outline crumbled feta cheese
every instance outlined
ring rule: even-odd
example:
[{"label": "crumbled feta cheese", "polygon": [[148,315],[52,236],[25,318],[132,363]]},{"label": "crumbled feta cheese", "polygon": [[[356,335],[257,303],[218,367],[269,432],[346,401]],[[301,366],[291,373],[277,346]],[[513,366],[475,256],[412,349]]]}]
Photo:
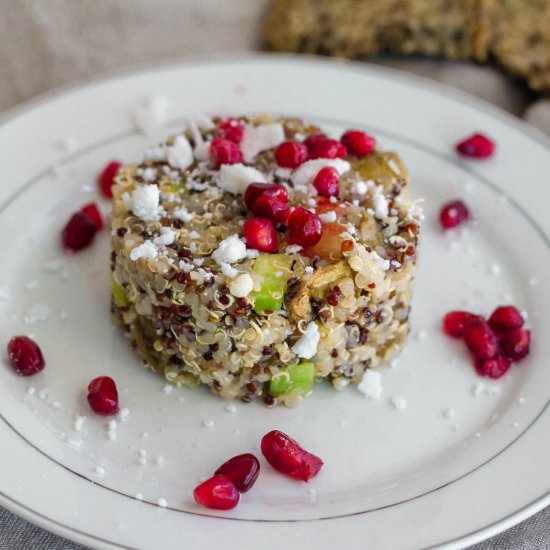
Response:
[{"label": "crumbled feta cheese", "polygon": [[286,247],[285,252],[287,254],[291,254],[299,252],[301,249],[302,251],[302,246],[298,245],[290,245]]},{"label": "crumbled feta cheese", "polygon": [[231,413],[235,413],[237,412],[237,408],[235,404],[233,403],[229,403],[225,408],[227,412]]},{"label": "crumbled feta cheese", "polygon": [[157,504],[159,507],[166,508],[168,504],[165,498],[160,498],[157,500]]},{"label": "crumbled feta cheese", "polygon": [[193,214],[188,212],[187,209],[182,207],[175,210],[174,209],[173,215],[175,218],[180,220],[186,223],[192,220],[194,216]]},{"label": "crumbled feta cheese", "polygon": [[186,273],[190,273],[194,268],[195,267],[194,264],[190,263],[185,260],[181,260],[179,263],[179,267],[182,271]]},{"label": "crumbled feta cheese", "polygon": [[214,421],[210,419],[206,420],[205,419],[202,423],[203,426],[210,429],[214,427]]},{"label": "crumbled feta cheese", "polygon": [[95,475],[96,475],[99,477],[103,477],[105,474],[106,473],[104,468],[100,466],[97,466],[94,471]]},{"label": "crumbled feta cheese", "polygon": [[264,174],[255,168],[238,163],[236,164],[226,164],[222,165],[219,171],[218,184],[220,188],[234,194],[243,194],[250,183],[265,183],[266,179]]},{"label": "crumbled feta cheese", "polygon": [[253,287],[253,281],[251,276],[247,273],[242,273],[235,279],[230,283],[229,288],[231,294],[236,297],[246,297],[252,291]]},{"label": "crumbled feta cheese", "polygon": [[139,501],[142,501],[143,499],[143,494],[141,493],[136,493],[134,498]]},{"label": "crumbled feta cheese", "polygon": [[123,408],[119,411],[118,415],[120,419],[125,419],[129,416],[130,412],[129,409],[125,408]]},{"label": "crumbled feta cheese", "polygon": [[307,274],[312,274],[314,272],[314,268],[311,266],[306,266],[305,269],[304,269]]},{"label": "crumbled feta cheese", "polygon": [[336,211],[332,210],[330,211],[325,213],[319,214],[319,218],[324,222],[335,222],[337,219]]},{"label": "crumbled feta cheese", "polygon": [[48,305],[44,304],[37,303],[30,306],[26,311],[23,319],[26,324],[33,324],[39,322],[44,322],[48,320],[50,312],[50,308]]},{"label": "crumbled feta cheese", "polygon": [[406,408],[407,407],[407,403],[406,399],[401,396],[393,396],[390,401],[392,406],[397,410],[402,410]]},{"label": "crumbled feta cheese", "polygon": [[383,192],[383,186],[379,185],[374,185],[373,188],[372,198],[375,214],[377,218],[383,219],[387,218],[389,213],[388,202]]},{"label": "crumbled feta cheese", "polygon": [[341,175],[349,171],[351,166],[348,162],[338,158],[336,159],[316,159],[307,161],[298,167],[291,176],[291,180],[295,187],[298,186],[306,186],[313,182],[314,178],[322,168],[329,166],[335,168],[338,172]]},{"label": "crumbled feta cheese", "polygon": [[369,369],[368,368],[365,372],[361,381],[357,386],[358,390],[362,393],[367,397],[371,399],[378,399],[380,396],[382,391],[381,380],[381,376],[379,372]]},{"label": "crumbled feta cheese", "polygon": [[159,208],[160,192],[158,186],[150,184],[138,186],[133,192],[130,197],[126,192],[123,196],[123,200],[126,208],[130,210],[138,217],[146,221],[156,221],[159,217]]},{"label": "crumbled feta cheese", "polygon": [[253,259],[257,258],[260,254],[261,253],[257,250],[253,249],[247,249],[246,254],[248,259]]},{"label": "crumbled feta cheese", "polygon": [[368,188],[367,184],[363,181],[359,181],[354,185],[354,189],[353,189],[355,193],[360,195],[364,195],[368,192]]},{"label": "crumbled feta cheese", "polygon": [[147,182],[154,182],[157,177],[157,172],[156,168],[150,167],[146,167],[148,168],[143,169],[141,174],[144,181]]},{"label": "crumbled feta cheese", "polygon": [[160,465],[164,463],[164,457],[162,456],[158,456],[155,461],[156,463],[156,464]]},{"label": "crumbled feta cheese", "polygon": [[76,431],[81,431],[86,418],[85,416],[77,415],[76,415],[73,422],[73,429]]},{"label": "crumbled feta cheese", "polygon": [[169,245],[173,243],[175,239],[176,234],[174,230],[168,227],[161,227],[160,232],[161,234],[153,239],[153,243],[156,245]]},{"label": "crumbled feta cheese", "polygon": [[222,273],[227,277],[234,278],[235,276],[236,278],[239,273],[239,271],[231,266],[229,263],[223,262],[220,264]]},{"label": "crumbled feta cheese", "polygon": [[231,235],[220,242],[217,249],[212,253],[212,257],[218,264],[227,263],[232,264],[247,257],[246,244],[236,235]]},{"label": "crumbled feta cheese", "polygon": [[279,123],[271,123],[258,126],[245,125],[243,133],[243,137],[240,146],[243,156],[245,162],[251,163],[259,153],[277,146],[285,140],[285,135],[283,126]]},{"label": "crumbled feta cheese", "polygon": [[157,257],[158,253],[157,247],[150,241],[145,241],[145,242],[136,247],[132,250],[130,254],[130,258],[132,261],[136,261],[141,258],[150,259],[154,259]]},{"label": "crumbled feta cheese", "polygon": [[173,385],[169,384],[165,384],[162,389],[163,393],[168,394],[172,393],[173,389]]},{"label": "crumbled feta cheese", "polygon": [[189,141],[182,135],[178,135],[174,140],[173,144],[167,147],[166,156],[168,164],[174,168],[184,170],[188,168],[194,161],[193,152]]},{"label": "crumbled feta cheese", "polygon": [[315,322],[310,322],[307,327],[305,332],[292,347],[292,350],[299,358],[310,359],[315,356],[320,338],[319,328]]},{"label": "crumbled feta cheese", "polygon": [[192,280],[197,282],[198,284],[202,284],[208,279],[211,277],[211,274],[202,268],[199,268],[198,270],[190,272],[190,276]]},{"label": "crumbled feta cheese", "polygon": [[193,230],[188,235],[189,238],[194,240],[200,238],[201,236],[198,232]]}]

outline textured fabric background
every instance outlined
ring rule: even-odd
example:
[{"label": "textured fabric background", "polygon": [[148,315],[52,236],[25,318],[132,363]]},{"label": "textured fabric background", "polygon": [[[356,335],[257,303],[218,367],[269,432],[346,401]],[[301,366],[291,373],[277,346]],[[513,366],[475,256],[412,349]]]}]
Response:
[{"label": "textured fabric background", "polygon": [[[179,57],[191,54],[217,52],[240,52],[258,49],[259,27],[266,0],[0,0],[0,112],[55,87],[133,64]],[[442,81],[465,90],[529,120],[550,135],[550,101],[535,98],[521,85],[513,82],[493,68],[435,60],[382,58],[374,61]],[[49,533],[0,508],[0,550],[79,550],[83,548]],[[550,507],[510,530],[472,548],[476,550],[547,550],[550,546]]]}]

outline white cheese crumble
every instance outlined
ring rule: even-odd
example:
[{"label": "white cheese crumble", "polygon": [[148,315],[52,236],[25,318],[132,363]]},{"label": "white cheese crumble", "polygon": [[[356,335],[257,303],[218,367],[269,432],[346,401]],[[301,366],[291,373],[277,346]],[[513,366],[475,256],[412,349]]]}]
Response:
[{"label": "white cheese crumble", "polygon": [[158,186],[149,184],[138,187],[133,191],[131,197],[128,193],[124,193],[123,198],[124,203],[127,209],[131,210],[136,216],[146,221],[156,221],[159,217],[159,210],[160,192]]},{"label": "white cheese crumble", "polygon": [[193,153],[190,143],[183,135],[178,135],[174,140],[173,144],[167,147],[166,156],[169,165],[180,170],[185,170],[194,162]]},{"label": "white cheese crumble", "polygon": [[368,368],[365,372],[361,381],[357,387],[360,392],[364,394],[366,398],[373,399],[379,399],[382,391],[381,380],[381,374]]},{"label": "white cheese crumble", "polygon": [[188,235],[189,238],[192,239],[197,239],[201,237],[201,236],[198,232],[193,230]]},{"label": "white cheese crumble", "polygon": [[368,189],[367,183],[363,181],[358,181],[354,186],[354,191],[355,193],[360,195],[364,195],[367,193]]},{"label": "white cheese crumble", "polygon": [[270,124],[265,124],[258,126],[247,125],[244,127],[243,136],[240,146],[243,156],[245,162],[252,162],[259,153],[277,146],[285,140],[285,135],[283,126],[279,123],[274,123]]},{"label": "white cheese crumble", "polygon": [[333,210],[325,213],[319,214],[319,218],[324,222],[334,222],[337,220],[337,216],[335,211]]},{"label": "white cheese crumble", "polygon": [[148,182],[152,182],[156,180],[157,176],[157,172],[156,168],[151,167],[147,167],[142,170],[141,174],[143,178],[144,181]]},{"label": "white cheese crumble", "polygon": [[253,281],[251,276],[247,273],[243,273],[231,282],[229,286],[230,293],[234,296],[239,298],[243,298],[247,296],[252,291],[253,287]]},{"label": "white cheese crumble", "polygon": [[227,263],[232,264],[247,257],[246,244],[236,235],[231,235],[220,242],[217,249],[212,254],[212,258],[220,265],[223,263]]},{"label": "white cheese crumble", "polygon": [[235,404],[233,403],[229,403],[225,408],[227,412],[231,413],[235,413],[237,412],[237,408]]},{"label": "white cheese crumble", "polygon": [[205,419],[202,423],[202,425],[206,428],[210,429],[214,427],[214,421],[210,419],[206,420]]},{"label": "white cheese crumble", "polygon": [[173,212],[173,216],[178,219],[184,222],[189,222],[194,218],[193,214],[188,212],[187,208],[182,207],[177,209]]},{"label": "white cheese crumble", "polygon": [[162,389],[163,393],[168,395],[168,394],[172,393],[173,389],[173,385],[169,384],[165,384]]},{"label": "white cheese crumble", "polygon": [[392,406],[397,410],[403,410],[407,407],[407,403],[406,399],[401,396],[393,396],[390,401]]},{"label": "white cheese crumble", "polygon": [[312,182],[320,170],[325,167],[332,167],[336,169],[340,176],[350,170],[351,166],[349,162],[336,158],[338,159],[316,159],[307,161],[298,167],[291,176],[291,180],[295,187],[306,186]]},{"label": "white cheese crumble", "polygon": [[195,265],[184,260],[181,260],[179,263],[179,267],[182,271],[186,273],[190,273],[194,269]]},{"label": "white cheese crumble", "polygon": [[130,258],[132,261],[136,261],[141,258],[150,259],[154,259],[157,257],[158,253],[157,247],[150,241],[145,241],[145,242],[136,247],[132,250],[130,254]]},{"label": "white cheese crumble", "polygon": [[100,466],[97,466],[94,471],[95,475],[99,476],[97,477],[102,477],[104,476],[106,472],[104,468]]},{"label": "white cheese crumble", "polygon": [[78,432],[82,430],[86,417],[80,415],[76,415],[73,422],[73,429]]},{"label": "white cheese crumble", "polygon": [[204,283],[207,279],[211,277],[211,274],[202,268],[199,268],[199,269],[195,271],[191,271],[190,274],[191,279],[199,284],[199,285]]},{"label": "white cheese crumble", "polygon": [[153,243],[156,245],[169,245],[173,243],[175,239],[176,234],[174,230],[168,227],[161,227],[160,232],[161,234],[153,239]]},{"label": "white cheese crumble", "polygon": [[266,179],[264,174],[255,168],[247,166],[243,164],[238,163],[230,165],[226,164],[222,165],[219,171],[218,184],[220,188],[234,194],[243,194],[250,183],[256,182],[259,183],[265,183]]},{"label": "white cheese crumble", "polygon": [[299,358],[310,359],[315,356],[320,338],[319,328],[315,322],[310,322],[307,327],[305,332],[292,347],[292,350]]},{"label": "white cheese crumble", "polygon": [[157,500],[157,504],[159,507],[166,508],[168,504],[165,498],[160,498]]},{"label": "white cheese crumble", "polygon": [[238,276],[239,272],[238,270],[232,267],[229,263],[223,262],[220,264],[222,273],[227,277],[233,278]]},{"label": "white cheese crumble", "polygon": [[387,218],[389,213],[388,201],[384,195],[382,186],[374,185],[373,188],[372,198],[375,214],[375,216],[381,219]]},{"label": "white cheese crumble", "polygon": [[299,252],[301,249],[302,251],[302,246],[298,245],[290,245],[286,247],[285,252],[287,254],[291,254]]},{"label": "white cheese crumble", "polygon": [[306,274],[307,274],[311,275],[314,271],[314,268],[311,266],[306,266],[304,269]]}]

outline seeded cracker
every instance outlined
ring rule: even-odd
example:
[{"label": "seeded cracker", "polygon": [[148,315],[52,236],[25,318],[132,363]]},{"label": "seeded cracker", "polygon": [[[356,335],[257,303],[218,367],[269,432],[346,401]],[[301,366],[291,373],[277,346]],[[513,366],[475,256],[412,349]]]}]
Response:
[{"label": "seeded cracker", "polygon": [[[220,119],[204,120],[147,152],[141,165],[124,165],[113,188],[112,263],[113,312],[146,365],[177,386],[205,384],[223,398],[249,401],[260,396],[268,404],[295,405],[314,388],[313,382],[326,378],[337,388],[360,383],[367,368],[374,368],[396,356],[404,345],[409,326],[410,298],[415,273],[421,210],[410,197],[408,172],[395,152],[377,151],[363,158],[309,160],[294,170],[277,167],[273,149],[284,140],[302,141],[307,135],[320,133],[320,129],[295,119],[275,120],[266,115],[251,119],[238,119],[245,131],[240,146],[245,162],[215,167],[208,154],[210,142],[217,136]],[[281,184],[288,190],[290,207],[302,206],[323,215],[323,235],[318,244],[307,249],[289,242],[288,230],[282,227],[277,231],[278,249],[273,255],[249,248],[243,239],[243,222],[252,216],[242,200],[247,184],[260,181]],[[338,200],[317,196],[310,182],[324,165],[337,166],[340,176]]]}]

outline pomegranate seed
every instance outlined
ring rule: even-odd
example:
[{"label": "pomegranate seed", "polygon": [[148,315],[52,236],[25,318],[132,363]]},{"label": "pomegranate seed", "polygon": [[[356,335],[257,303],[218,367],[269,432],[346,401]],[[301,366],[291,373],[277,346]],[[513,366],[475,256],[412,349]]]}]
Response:
[{"label": "pomegranate seed", "polygon": [[79,251],[89,246],[92,242],[97,231],[97,228],[93,220],[87,215],[81,212],[76,212],[70,219],[62,231],[62,243],[65,248],[72,251]]},{"label": "pomegranate seed", "polygon": [[248,247],[264,252],[276,252],[278,247],[276,230],[272,222],[269,219],[255,218],[244,221],[243,230],[244,239]]},{"label": "pomegranate seed", "polygon": [[494,357],[489,359],[475,359],[475,365],[476,371],[482,376],[491,377],[489,378],[497,379],[503,376],[507,372],[511,365],[511,360],[501,354],[499,354]]},{"label": "pomegranate seed", "polygon": [[290,213],[290,207],[287,203],[279,201],[271,196],[263,195],[254,202],[252,209],[253,214],[261,218],[266,218],[276,223],[285,223]]},{"label": "pomegranate seed", "polygon": [[341,142],[346,148],[349,153],[358,157],[364,157],[369,155],[374,151],[376,143],[375,138],[361,131],[355,130],[347,130],[341,137]]},{"label": "pomegranate seed", "polygon": [[504,332],[513,329],[521,328],[525,322],[519,310],[513,306],[500,306],[494,310],[488,321],[489,325],[498,333]]},{"label": "pomegranate seed", "polygon": [[245,191],[244,197],[244,201],[247,207],[251,209],[256,200],[262,196],[265,195],[272,197],[281,202],[288,203],[288,193],[286,189],[283,185],[270,184],[266,183],[250,183]]},{"label": "pomegranate seed", "polygon": [[98,178],[98,183],[102,194],[107,198],[112,198],[112,189],[111,189],[114,184],[114,179],[123,163],[117,161],[113,161],[108,164],[101,173]]},{"label": "pomegranate seed", "polygon": [[210,143],[210,155],[212,158],[216,167],[218,167],[224,164],[232,164],[241,163],[243,159],[242,154],[237,144],[227,139],[217,138]]},{"label": "pomegranate seed", "polygon": [[467,322],[463,328],[463,338],[466,344],[476,359],[484,360],[494,358],[497,354],[499,349],[496,335],[486,321],[478,317]]},{"label": "pomegranate seed", "polygon": [[464,156],[476,158],[487,158],[492,156],[494,152],[495,146],[494,142],[487,137],[479,133],[476,133],[456,145],[456,148],[459,153]]},{"label": "pomegranate seed", "polygon": [[306,482],[317,474],[323,465],[323,461],[318,457],[302,448],[298,443],[287,435],[274,429],[263,437],[261,443],[261,449],[262,453],[271,466],[276,470],[289,476],[296,479],[300,479]]},{"label": "pomegranate seed", "polygon": [[440,213],[440,223],[444,229],[449,229],[454,227],[467,220],[470,216],[469,210],[461,200],[455,200],[443,206]]},{"label": "pomegranate seed", "polygon": [[305,247],[313,246],[318,243],[321,238],[323,231],[322,223],[319,217],[301,206],[297,206],[291,213],[288,219],[288,228],[290,236],[290,243],[299,245]]},{"label": "pomegranate seed", "polygon": [[40,372],[45,366],[45,362],[41,351],[38,345],[31,339],[25,336],[16,336],[10,340],[7,347],[8,357],[11,365],[17,374],[24,376],[29,376]]},{"label": "pomegranate seed", "polygon": [[299,166],[307,160],[309,155],[307,147],[303,143],[288,141],[278,145],[275,151],[275,158],[279,166],[286,168],[295,168]]},{"label": "pomegranate seed", "polygon": [[478,317],[471,313],[463,311],[453,311],[446,314],[443,319],[443,331],[448,335],[454,337],[461,337],[463,333],[464,325],[469,321]]},{"label": "pomegranate seed", "polygon": [[231,480],[240,493],[246,492],[252,488],[258,477],[260,470],[260,464],[258,460],[253,454],[248,453],[233,457],[220,466],[215,472],[216,475],[220,474],[225,476]]},{"label": "pomegranate seed", "polygon": [[87,216],[93,223],[98,231],[104,228],[104,223],[100,211],[95,203],[90,203],[85,205],[85,206],[81,208],[80,212]]},{"label": "pomegranate seed", "polygon": [[338,172],[335,168],[327,166],[323,168],[318,172],[313,181],[313,185],[320,195],[325,197],[338,196],[339,192],[339,176]]},{"label": "pomegranate seed", "polygon": [[312,135],[305,139],[304,142],[309,152],[309,159],[326,158],[332,159],[337,158],[344,158],[347,153],[345,146],[336,140],[330,139],[323,135]]},{"label": "pomegranate seed", "polygon": [[196,502],[208,508],[220,510],[229,510],[236,507],[240,499],[240,494],[233,482],[229,478],[224,475],[215,475],[196,487],[193,492],[194,496]]},{"label": "pomegranate seed", "polygon": [[87,400],[92,410],[96,413],[102,415],[111,415],[116,414],[119,410],[118,392],[114,380],[107,376],[103,376],[93,379],[88,386],[88,393]]},{"label": "pomegranate seed", "polygon": [[229,118],[224,120],[219,123],[218,132],[218,137],[231,141],[238,144],[242,141],[244,130],[242,121],[233,118]]},{"label": "pomegranate seed", "polygon": [[518,328],[502,333],[500,344],[502,350],[506,356],[513,360],[518,361],[529,355],[530,348],[531,334],[529,330]]}]

